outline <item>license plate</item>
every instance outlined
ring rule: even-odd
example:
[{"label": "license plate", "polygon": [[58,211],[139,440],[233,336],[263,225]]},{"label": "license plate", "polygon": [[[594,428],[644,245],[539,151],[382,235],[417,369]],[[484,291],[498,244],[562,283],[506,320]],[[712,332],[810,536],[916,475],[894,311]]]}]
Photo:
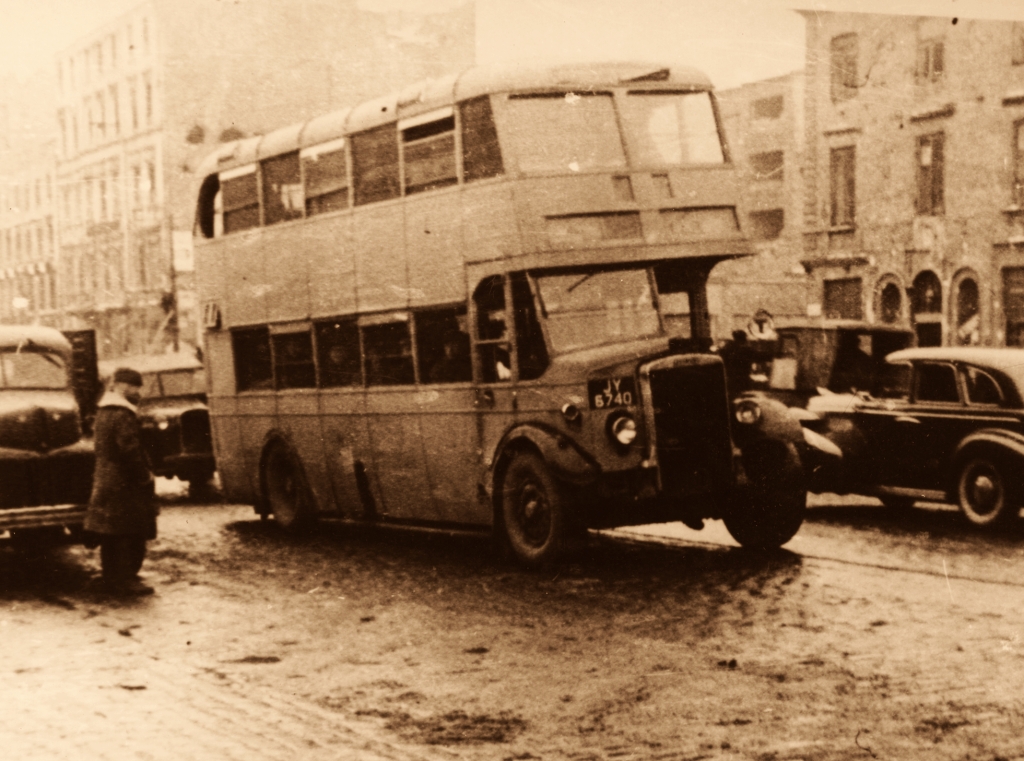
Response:
[{"label": "license plate", "polygon": [[619,407],[632,406],[637,403],[637,396],[634,378],[630,377],[621,377],[588,381],[588,392],[590,409],[603,409]]}]

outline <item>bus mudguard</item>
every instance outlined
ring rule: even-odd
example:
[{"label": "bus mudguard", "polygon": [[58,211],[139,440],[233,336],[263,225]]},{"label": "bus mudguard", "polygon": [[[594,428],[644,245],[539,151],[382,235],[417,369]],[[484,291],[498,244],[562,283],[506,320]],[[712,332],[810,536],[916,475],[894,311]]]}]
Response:
[{"label": "bus mudguard", "polygon": [[519,448],[527,447],[536,450],[558,478],[572,484],[583,485],[593,482],[600,473],[600,466],[572,440],[556,431],[545,426],[531,424],[518,426],[508,431],[499,444],[493,460],[492,475],[496,473],[510,455]]}]

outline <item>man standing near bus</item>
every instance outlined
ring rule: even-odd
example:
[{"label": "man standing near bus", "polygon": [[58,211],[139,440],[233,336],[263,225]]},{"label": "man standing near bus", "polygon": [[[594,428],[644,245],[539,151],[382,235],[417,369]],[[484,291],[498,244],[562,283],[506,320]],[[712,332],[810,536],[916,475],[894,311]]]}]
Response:
[{"label": "man standing near bus", "polygon": [[115,371],[109,388],[100,401],[95,423],[95,440],[96,460],[93,487],[86,516],[85,529],[94,535],[101,549],[102,580],[106,590],[119,595],[138,596],[151,594],[154,590],[140,581],[137,576],[145,555],[147,541],[156,538],[156,507],[153,490],[154,479],[141,444],[137,405],[141,397],[142,377],[136,370],[122,368]]}]

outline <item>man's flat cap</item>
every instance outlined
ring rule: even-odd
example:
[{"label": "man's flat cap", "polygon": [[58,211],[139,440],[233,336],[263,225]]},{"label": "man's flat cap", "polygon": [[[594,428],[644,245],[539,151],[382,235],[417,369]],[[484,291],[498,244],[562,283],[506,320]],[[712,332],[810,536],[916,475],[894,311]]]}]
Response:
[{"label": "man's flat cap", "polygon": [[137,371],[129,368],[118,368],[113,375],[113,381],[141,387],[143,383],[141,374]]}]

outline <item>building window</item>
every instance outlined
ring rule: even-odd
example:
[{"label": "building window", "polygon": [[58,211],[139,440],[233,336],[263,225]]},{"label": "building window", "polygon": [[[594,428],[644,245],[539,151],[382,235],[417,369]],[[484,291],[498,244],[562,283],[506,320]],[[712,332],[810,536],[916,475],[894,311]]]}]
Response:
[{"label": "building window", "polygon": [[903,299],[902,290],[896,282],[888,282],[882,288],[878,296],[877,313],[881,322],[888,324],[895,324],[900,320],[903,308]]},{"label": "building window", "polygon": [[751,115],[753,119],[777,119],[781,117],[784,107],[784,99],[782,95],[777,95],[754,100],[751,105]]},{"label": "building window", "polygon": [[978,282],[973,278],[969,277],[961,280],[957,288],[956,307],[956,330],[955,341],[957,345],[977,345],[980,341],[980,296]]},{"label": "building window", "polygon": [[1024,64],[1024,22],[1017,21],[1012,23],[1011,58],[1012,65],[1020,65]]},{"label": "building window", "polygon": [[784,209],[773,209],[753,212],[749,215],[751,236],[759,240],[774,240],[780,236],[784,227]]},{"label": "building window", "polygon": [[843,279],[829,280],[824,281],[823,302],[823,309],[826,319],[851,319],[858,320],[863,319],[862,294],[862,282],[860,278],[847,278]]},{"label": "building window", "polygon": [[143,76],[144,97],[145,109],[145,120],[147,127],[153,123],[154,111],[153,87],[150,73],[146,72]]},{"label": "building window", "polygon": [[1005,342],[1007,346],[1017,346],[1024,347],[1024,267],[1013,267],[1002,269],[1003,289],[1003,298],[1005,322]]},{"label": "building window", "polygon": [[110,107],[113,123],[113,131],[115,135],[120,135],[121,128],[120,121],[118,89],[117,84],[111,84],[108,91]]},{"label": "building window", "polygon": [[784,156],[783,151],[770,151],[751,155],[749,161],[755,175],[755,179],[762,180],[779,180],[783,179]]},{"label": "building window", "polygon": [[858,38],[855,32],[834,37],[831,41],[831,97],[833,102],[840,102],[851,98],[856,95],[858,83],[857,78]]},{"label": "building window", "polygon": [[855,222],[855,146],[850,146],[832,149],[830,157],[830,227],[852,227]]},{"label": "building window", "polygon": [[923,271],[913,281],[911,292],[911,308],[918,346],[942,346],[942,285],[937,275],[931,271]]},{"label": "building window", "polygon": [[940,40],[928,40],[919,43],[917,53],[917,77],[920,82],[935,81],[942,77],[944,70],[944,43]]},{"label": "building window", "polygon": [[938,133],[919,137],[918,142],[917,213],[923,215],[933,215],[942,214],[944,210],[944,184],[943,180],[944,170],[944,137],[942,133]]}]

